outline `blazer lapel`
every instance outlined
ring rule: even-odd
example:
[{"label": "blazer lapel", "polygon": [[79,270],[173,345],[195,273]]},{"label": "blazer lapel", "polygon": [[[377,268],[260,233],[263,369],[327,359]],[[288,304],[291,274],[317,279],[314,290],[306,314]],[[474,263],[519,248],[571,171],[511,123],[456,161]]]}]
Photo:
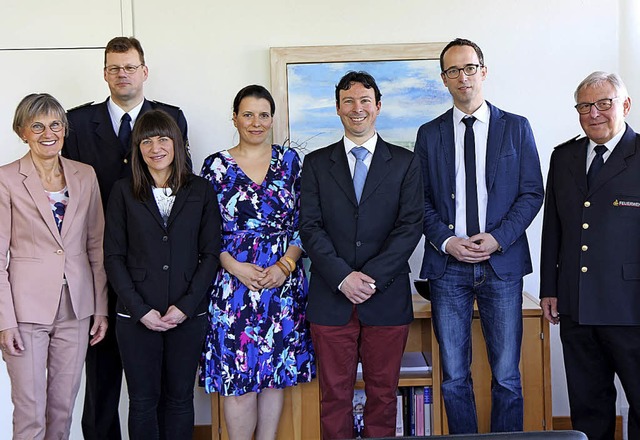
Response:
[{"label": "blazer lapel", "polygon": [[443,155],[445,159],[445,164],[449,178],[450,188],[455,188],[455,142],[454,137],[453,114],[453,109],[449,109],[442,117],[440,123],[440,131],[442,143]]},{"label": "blazer lapel", "polygon": [[149,198],[142,203],[161,227],[161,228],[165,229],[164,222],[160,213],[154,196],[152,191]]},{"label": "blazer lapel", "polygon": [[595,178],[593,187],[589,188],[589,195],[595,191],[616,175],[623,171],[627,166],[627,158],[635,154],[636,150],[636,134],[627,124],[625,133]]},{"label": "blazer lapel", "polygon": [[71,161],[61,158],[62,163],[69,196],[69,202],[65,210],[64,218],[62,223],[61,236],[64,239],[72,224],[80,202],[81,197],[87,196],[86,194],[82,194],[80,182],[78,173],[79,171]]},{"label": "blazer lapel", "polygon": [[188,197],[191,191],[191,185],[188,183],[180,189],[176,195],[172,209],[169,218],[167,222],[167,229],[171,225],[173,221],[179,213],[183,208]]},{"label": "blazer lapel", "polygon": [[503,118],[503,112],[499,109],[488,103],[487,104],[490,110],[490,117],[487,141],[486,162],[485,167],[487,192],[490,193],[496,177],[498,162],[502,149],[502,143],[506,124]]},{"label": "blazer lapel", "polygon": [[569,164],[567,164],[567,168],[574,180],[577,188],[583,195],[586,195],[588,191],[586,173],[586,163],[588,143],[589,142],[588,138],[584,138],[583,142],[578,142],[573,148],[571,156],[571,160]]},{"label": "blazer lapel", "polygon": [[378,135],[376,146],[365,182],[360,202],[362,204],[377,188],[383,182],[391,167],[389,161],[393,158],[385,141]]},{"label": "blazer lapel", "polygon": [[[333,161],[333,165],[330,167],[329,171],[338,185],[353,204],[357,206],[358,204],[355,194],[355,192],[346,154],[344,150],[344,142],[341,140],[333,145],[333,150],[330,155],[330,159]],[[365,189],[366,187],[366,181],[365,183]]]},{"label": "blazer lapel", "polygon": [[61,247],[63,246],[61,236],[56,225],[50,203],[47,198],[42,184],[31,158],[30,153],[28,153],[20,159],[20,173],[25,176],[23,183],[35,204],[43,220],[54,237]]},{"label": "blazer lapel", "polygon": [[105,101],[99,105],[95,113],[92,121],[95,126],[95,133],[102,141],[104,145],[120,145],[109,114],[107,105],[107,101]]}]

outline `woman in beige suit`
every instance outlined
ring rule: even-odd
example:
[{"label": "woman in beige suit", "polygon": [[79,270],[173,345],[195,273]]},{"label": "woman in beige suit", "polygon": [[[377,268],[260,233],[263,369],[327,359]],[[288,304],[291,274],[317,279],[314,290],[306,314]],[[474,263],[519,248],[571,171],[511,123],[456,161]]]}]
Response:
[{"label": "woman in beige suit", "polygon": [[0,347],[10,377],[12,390],[14,439],[68,439],[73,407],[79,387],[82,368],[88,344],[95,344],[102,340],[107,330],[107,294],[102,250],[104,221],[98,186],[94,171],[90,166],[63,158],[59,155],[67,129],[66,113],[56,99],[47,94],[30,94],[21,101],[15,112],[13,129],[28,146],[30,151],[20,159],[0,168],[0,306]]}]

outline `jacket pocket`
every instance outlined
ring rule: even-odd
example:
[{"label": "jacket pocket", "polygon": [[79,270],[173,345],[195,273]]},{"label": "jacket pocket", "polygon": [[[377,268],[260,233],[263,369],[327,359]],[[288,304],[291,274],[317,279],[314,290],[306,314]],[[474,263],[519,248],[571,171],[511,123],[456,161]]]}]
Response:
[{"label": "jacket pocket", "polygon": [[624,263],[623,266],[623,279],[628,280],[640,280],[640,263]]}]

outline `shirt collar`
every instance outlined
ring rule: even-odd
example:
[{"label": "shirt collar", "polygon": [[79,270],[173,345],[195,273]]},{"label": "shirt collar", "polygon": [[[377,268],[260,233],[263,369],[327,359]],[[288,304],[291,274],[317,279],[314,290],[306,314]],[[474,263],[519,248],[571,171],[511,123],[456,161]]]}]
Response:
[{"label": "shirt collar", "polygon": [[455,125],[460,124],[463,118],[468,116],[473,116],[479,121],[485,124],[489,122],[490,113],[489,108],[485,100],[480,107],[471,115],[465,113],[454,105],[453,110],[453,120]]},{"label": "shirt collar", "polygon": [[114,122],[120,123],[122,116],[127,112],[131,118],[131,125],[135,124],[135,122],[139,114],[144,103],[144,98],[140,103],[130,110],[131,111],[126,112],[115,103],[113,101],[110,97],[107,102],[108,110],[111,117]]},{"label": "shirt collar", "polygon": [[374,153],[378,138],[377,131],[372,137],[360,145],[356,144],[351,140],[347,137],[345,135],[343,139],[344,143],[345,151],[348,156],[352,148],[359,146],[365,147],[372,156]]},{"label": "shirt collar", "polygon": [[626,123],[619,132],[611,139],[607,142],[603,144],[599,144],[590,139],[589,140],[588,155],[592,153],[597,145],[603,145],[607,148],[608,152],[612,152],[619,142],[623,136],[626,130]]}]

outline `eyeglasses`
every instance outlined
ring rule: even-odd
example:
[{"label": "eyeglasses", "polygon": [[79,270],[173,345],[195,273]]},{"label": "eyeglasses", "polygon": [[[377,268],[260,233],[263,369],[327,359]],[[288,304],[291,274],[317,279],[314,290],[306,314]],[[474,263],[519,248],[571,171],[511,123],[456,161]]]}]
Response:
[{"label": "eyeglasses", "polygon": [[[44,132],[46,128],[45,125],[39,122],[36,122],[30,125],[31,131],[35,134],[40,134]],[[54,120],[49,126],[50,130],[54,132],[59,132],[63,129],[65,125],[62,121],[58,120]]]},{"label": "eyeglasses", "polygon": [[117,75],[122,69],[125,73],[130,74],[134,74],[138,69],[139,68],[145,65],[142,63],[138,65],[136,65],[116,66],[116,65],[107,66],[104,68],[107,73],[111,75]]},{"label": "eyeglasses", "polygon": [[615,97],[613,98],[609,98],[601,99],[597,101],[593,102],[589,102],[579,103],[574,106],[576,110],[577,110],[579,114],[586,114],[590,113],[592,106],[595,106],[598,111],[607,111],[612,107],[613,101],[619,99],[619,97]]},{"label": "eyeglasses", "polygon": [[485,67],[483,65],[477,64],[468,64],[461,68],[453,67],[446,70],[442,72],[450,79],[455,79],[460,76],[460,72],[464,72],[465,76],[472,76],[476,74],[479,68]]}]

